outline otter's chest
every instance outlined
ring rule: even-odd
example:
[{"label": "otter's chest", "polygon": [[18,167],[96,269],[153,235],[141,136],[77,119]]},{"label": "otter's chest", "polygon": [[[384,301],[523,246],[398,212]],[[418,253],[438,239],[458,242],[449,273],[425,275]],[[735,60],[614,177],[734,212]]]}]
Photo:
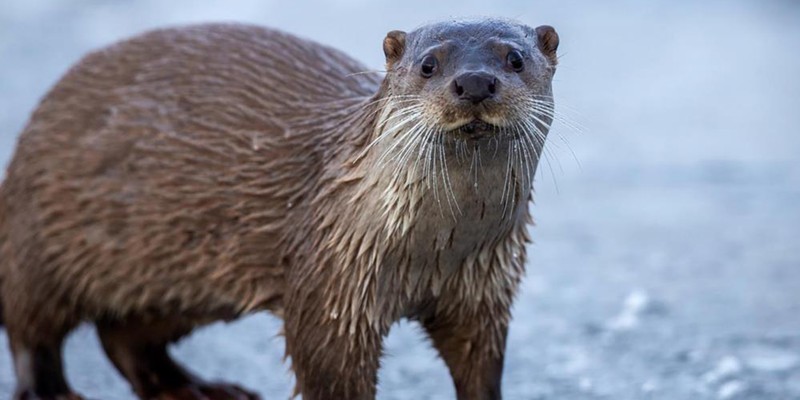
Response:
[{"label": "otter's chest", "polygon": [[443,157],[439,173],[427,173],[416,195],[420,197],[411,213],[414,219],[413,228],[409,232],[421,257],[438,258],[453,269],[470,257],[478,257],[481,252],[500,243],[510,234],[512,227],[522,224],[527,217],[527,208],[530,195],[533,171],[529,164],[515,163],[504,148],[488,145],[476,146],[470,149],[460,151],[455,148]]}]

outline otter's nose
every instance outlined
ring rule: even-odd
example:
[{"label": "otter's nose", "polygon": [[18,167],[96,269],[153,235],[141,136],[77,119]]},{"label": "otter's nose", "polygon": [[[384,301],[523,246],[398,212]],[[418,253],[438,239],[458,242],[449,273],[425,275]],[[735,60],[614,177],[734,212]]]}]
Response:
[{"label": "otter's nose", "polygon": [[468,72],[460,75],[453,80],[452,88],[454,93],[459,100],[469,101],[475,105],[490,97],[495,95],[497,88],[497,79],[493,76],[484,72]]}]

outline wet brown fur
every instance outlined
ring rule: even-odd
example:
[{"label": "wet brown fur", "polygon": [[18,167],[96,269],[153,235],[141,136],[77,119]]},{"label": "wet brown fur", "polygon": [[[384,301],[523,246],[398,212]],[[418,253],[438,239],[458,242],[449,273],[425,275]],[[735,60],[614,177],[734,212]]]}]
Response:
[{"label": "wet brown fur", "polygon": [[[22,135],[0,191],[0,298],[16,366],[20,394],[34,391],[40,398],[65,398],[66,382],[43,383],[42,364],[60,366],[60,348],[65,334],[82,321],[96,322],[105,350],[141,398],[158,397],[165,384],[140,376],[136,369],[154,359],[176,377],[175,385],[183,385],[179,366],[172,368],[164,347],[196,327],[217,320],[231,320],[248,313],[267,309],[285,320],[286,349],[297,377],[297,391],[306,399],[373,399],[382,340],[394,322],[403,317],[421,321],[452,373],[459,399],[499,399],[505,340],[512,300],[523,272],[530,182],[518,182],[511,211],[502,210],[499,185],[505,171],[505,158],[493,164],[486,149],[484,173],[475,180],[453,175],[453,191],[460,201],[461,214],[453,216],[409,168],[398,174],[378,162],[386,143],[362,155],[375,136],[388,84],[341,52],[273,30],[243,25],[205,25],[155,31],[88,55],[45,96]],[[149,350],[157,354],[148,360],[138,359]]]}]

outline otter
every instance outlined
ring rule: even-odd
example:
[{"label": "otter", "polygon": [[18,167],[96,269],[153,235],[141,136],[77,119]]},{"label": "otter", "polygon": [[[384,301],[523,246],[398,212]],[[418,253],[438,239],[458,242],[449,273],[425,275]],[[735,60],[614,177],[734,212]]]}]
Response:
[{"label": "otter", "polygon": [[156,30],[89,54],[70,70],[41,101],[21,135],[0,191],[0,297],[17,379],[16,399],[79,399],[63,376],[62,346],[65,335],[82,322],[94,323],[106,354],[140,399],[257,399],[256,395],[237,386],[203,380],[170,358],[166,347],[203,324],[265,310],[283,318],[287,357],[296,376],[296,393],[306,400],[374,399],[383,339],[397,320],[409,318],[422,326],[450,370],[459,400],[500,399],[503,362],[512,302],[524,271],[534,173],[554,116],[552,82],[557,62],[558,35],[551,26],[531,27],[504,19],[450,20],[427,25],[410,32],[390,31],[383,41],[386,73],[372,72],[340,51],[269,28],[234,24],[211,24]]}]

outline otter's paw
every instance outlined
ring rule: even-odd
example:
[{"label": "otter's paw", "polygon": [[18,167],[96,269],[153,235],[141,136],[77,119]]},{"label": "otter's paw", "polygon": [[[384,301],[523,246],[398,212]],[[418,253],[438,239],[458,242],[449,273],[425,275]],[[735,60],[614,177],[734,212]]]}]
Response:
[{"label": "otter's paw", "polygon": [[13,398],[16,400],[83,400],[82,397],[74,393],[65,394],[61,394],[53,396],[42,396],[38,395],[31,390],[27,390],[19,393]]},{"label": "otter's paw", "polygon": [[258,396],[235,385],[223,384],[193,384],[165,392],[156,397],[157,400],[261,400]]}]

